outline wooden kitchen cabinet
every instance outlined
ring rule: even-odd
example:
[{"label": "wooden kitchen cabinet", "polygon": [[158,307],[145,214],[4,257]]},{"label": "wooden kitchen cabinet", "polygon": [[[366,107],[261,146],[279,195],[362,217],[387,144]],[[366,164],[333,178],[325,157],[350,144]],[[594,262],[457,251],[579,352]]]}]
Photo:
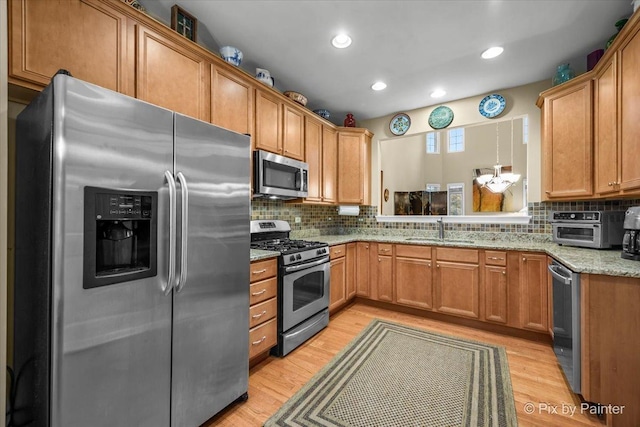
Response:
[{"label": "wooden kitchen cabinet", "polygon": [[395,303],[428,310],[433,309],[433,281],[431,253],[431,247],[427,246],[403,245],[395,245],[394,279],[395,291]]},{"label": "wooden kitchen cabinet", "polygon": [[486,250],[484,253],[485,260],[484,273],[484,294],[485,300],[484,309],[484,320],[497,323],[507,324],[508,320],[509,294],[509,284],[507,272],[507,254],[503,251],[494,251]]},{"label": "wooden kitchen cabinet", "polygon": [[73,0],[64,2],[17,0],[8,0],[9,38],[9,83],[37,90],[44,88],[59,69],[67,69],[74,77],[130,96],[134,96],[134,47],[135,33],[129,29],[127,16],[97,0]]},{"label": "wooden kitchen cabinet", "polygon": [[137,98],[204,121],[210,121],[210,102],[211,98],[210,85],[211,74],[210,69],[211,65],[207,58],[196,49],[191,42],[174,37],[168,37],[158,30],[154,30],[138,24],[137,49],[136,89]]},{"label": "wooden kitchen cabinet", "polygon": [[581,274],[581,364],[582,378],[581,393],[585,400],[606,405],[624,406],[624,410],[621,414],[612,416],[612,424],[617,427],[634,427],[640,425],[640,392],[638,370],[638,354],[640,354],[640,339],[638,333],[640,326],[640,312],[638,308],[640,301],[640,278],[605,276],[601,275]]},{"label": "wooden kitchen cabinet", "polygon": [[353,204],[370,204],[370,199],[371,140],[372,133],[363,128],[351,128],[341,127],[338,131],[338,203]]},{"label": "wooden kitchen cabinet", "polygon": [[594,78],[594,146],[595,168],[595,191],[599,196],[619,191],[618,182],[618,137],[617,114],[617,57],[617,52],[601,69]]},{"label": "wooden kitchen cabinet", "polygon": [[282,117],[281,100],[274,94],[262,89],[256,88],[255,95],[255,136],[254,141],[256,149],[260,149],[279,154],[282,154]]},{"label": "wooden kitchen cabinet", "polygon": [[293,158],[304,161],[304,114],[301,109],[285,104],[283,104],[283,150],[282,154],[287,157]]},{"label": "wooden kitchen cabinet", "polygon": [[356,271],[357,267],[356,265],[357,257],[356,250],[357,252],[357,247],[356,243],[347,243],[346,246],[345,263],[346,261],[346,297],[347,301],[352,300],[356,295]]},{"label": "wooden kitchen cabinet", "polygon": [[249,358],[253,359],[260,355],[264,354],[277,344],[277,260],[274,258],[261,261],[255,261],[250,264],[249,325]]},{"label": "wooden kitchen cabinet", "polygon": [[521,322],[521,328],[544,332],[548,332],[548,276],[547,267],[548,263],[546,254],[536,253],[521,252],[519,269],[521,302],[520,306]]},{"label": "wooden kitchen cabinet", "polygon": [[379,301],[393,302],[393,244],[379,243],[377,245],[377,261],[375,269],[375,293],[372,297]]},{"label": "wooden kitchen cabinet", "polygon": [[356,247],[356,296],[368,298],[371,297],[370,275],[371,244],[367,242],[357,242]]},{"label": "wooden kitchen cabinet", "polygon": [[346,265],[345,258],[346,248],[344,244],[330,247],[330,293],[329,310],[334,311],[346,302]]},{"label": "wooden kitchen cabinet", "polygon": [[332,204],[336,202],[337,166],[337,131],[327,125],[323,125],[320,121],[309,116],[305,116],[305,162],[309,165],[308,178],[308,195],[302,203]]},{"label": "wooden kitchen cabinet", "polygon": [[479,255],[476,249],[444,248],[440,247],[435,249],[436,258],[435,287],[435,309],[440,312],[476,319],[480,318],[479,294],[480,288],[479,265]]},{"label": "wooden kitchen cabinet", "polygon": [[593,196],[592,99],[592,80],[590,74],[585,74],[542,93],[538,104],[542,109],[542,183],[544,200],[569,200]]},{"label": "wooden kitchen cabinet", "polygon": [[253,115],[254,103],[254,88],[252,82],[236,71],[227,69],[224,65],[212,65],[211,74],[211,123],[239,133],[252,135],[254,119]]}]

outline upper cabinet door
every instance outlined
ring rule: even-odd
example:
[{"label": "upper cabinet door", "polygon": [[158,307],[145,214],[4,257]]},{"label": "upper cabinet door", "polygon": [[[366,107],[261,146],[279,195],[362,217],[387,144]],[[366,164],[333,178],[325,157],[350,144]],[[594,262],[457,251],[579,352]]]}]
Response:
[{"label": "upper cabinet door", "polygon": [[182,41],[175,38],[171,39],[140,25],[138,29],[137,88],[137,98],[204,121],[210,121],[210,63],[194,49],[192,51],[189,40]]},{"label": "upper cabinet door", "polygon": [[256,88],[255,95],[255,136],[254,140],[256,148],[279,154],[282,154],[282,123],[281,102],[276,96]]},{"label": "upper cabinet door", "polygon": [[36,0],[11,0],[8,2],[10,35],[9,46],[9,81],[36,90],[40,90],[49,83],[53,75],[60,69],[66,69],[76,78],[122,93],[133,95],[133,66],[127,67],[127,46],[128,38],[126,17],[98,1],[92,0],[72,0],[63,2]]},{"label": "upper cabinet door", "polygon": [[594,127],[595,190],[596,194],[605,194],[618,191],[617,182],[619,178],[617,165],[618,149],[617,120],[617,57],[615,53],[611,59],[594,78]]},{"label": "upper cabinet door", "polygon": [[338,138],[336,130],[327,126],[323,126],[322,147],[322,183],[323,187],[322,191],[323,201],[329,203],[335,203],[337,198],[337,167]]},{"label": "upper cabinet door", "polygon": [[217,66],[212,66],[211,101],[211,123],[234,131],[239,133],[253,135],[253,117],[254,89],[251,83],[245,79],[237,72],[233,73]]},{"label": "upper cabinet door", "polygon": [[543,157],[543,187],[545,200],[581,198],[593,195],[592,118],[592,81],[590,76],[576,78],[564,84],[562,90],[553,89],[553,94],[544,97],[543,112],[543,133],[542,137]]},{"label": "upper cabinet door", "polygon": [[308,194],[305,201],[318,202],[322,202],[322,127],[321,123],[307,116],[305,119],[305,162],[309,165],[308,174]]},{"label": "upper cabinet door", "polygon": [[283,155],[289,157],[304,161],[304,114],[298,109],[285,104],[283,104],[283,116],[284,120],[283,131]]},{"label": "upper cabinet door", "polygon": [[640,101],[640,51],[640,24],[633,27],[633,33],[619,50],[620,58],[620,104],[620,152],[619,159],[620,177],[619,186],[623,194],[630,193],[637,194],[640,187],[640,165],[638,161],[640,157]]}]

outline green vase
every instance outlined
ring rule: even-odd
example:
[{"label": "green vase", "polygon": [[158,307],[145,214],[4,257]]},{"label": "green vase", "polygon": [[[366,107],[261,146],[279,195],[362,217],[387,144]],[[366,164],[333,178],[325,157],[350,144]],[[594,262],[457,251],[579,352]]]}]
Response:
[{"label": "green vase", "polygon": [[575,77],[575,71],[571,68],[570,64],[566,63],[567,64],[562,64],[558,66],[555,74],[552,79],[552,85],[555,86],[559,84],[563,83]]},{"label": "green vase", "polygon": [[615,23],[615,27],[617,28],[618,32],[612,35],[608,40],[606,44],[606,49],[608,49],[615,39],[628,20],[629,19],[621,19]]}]

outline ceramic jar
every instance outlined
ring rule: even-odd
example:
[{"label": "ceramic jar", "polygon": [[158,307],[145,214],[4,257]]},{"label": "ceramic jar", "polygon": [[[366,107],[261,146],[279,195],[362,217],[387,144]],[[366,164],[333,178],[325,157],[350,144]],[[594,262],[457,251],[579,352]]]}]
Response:
[{"label": "ceramic jar", "polygon": [[570,66],[570,64],[562,64],[558,66],[555,74],[552,79],[552,85],[555,86],[559,84],[563,83],[575,77],[575,72]]},{"label": "ceramic jar", "polygon": [[356,126],[356,122],[354,117],[353,114],[349,113],[346,116],[345,120],[344,118],[344,127],[354,127]]}]

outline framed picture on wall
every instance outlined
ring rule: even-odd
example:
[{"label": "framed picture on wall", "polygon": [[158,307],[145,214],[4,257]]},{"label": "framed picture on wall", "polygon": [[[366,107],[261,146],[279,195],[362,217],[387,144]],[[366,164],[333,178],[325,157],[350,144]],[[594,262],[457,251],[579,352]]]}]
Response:
[{"label": "framed picture on wall", "polygon": [[188,13],[177,5],[173,5],[171,11],[171,28],[192,41],[196,42],[197,28],[197,22],[196,18],[192,15]]}]

